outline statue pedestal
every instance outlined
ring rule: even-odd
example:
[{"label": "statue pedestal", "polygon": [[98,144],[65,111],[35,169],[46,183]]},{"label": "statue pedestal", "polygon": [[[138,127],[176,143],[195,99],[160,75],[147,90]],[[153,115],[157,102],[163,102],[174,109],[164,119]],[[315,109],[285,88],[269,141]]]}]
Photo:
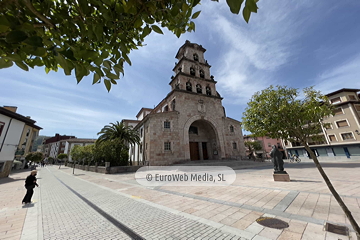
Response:
[{"label": "statue pedestal", "polygon": [[289,174],[285,173],[287,174],[280,174],[274,173],[273,175],[274,181],[281,181],[290,182],[290,179]]}]

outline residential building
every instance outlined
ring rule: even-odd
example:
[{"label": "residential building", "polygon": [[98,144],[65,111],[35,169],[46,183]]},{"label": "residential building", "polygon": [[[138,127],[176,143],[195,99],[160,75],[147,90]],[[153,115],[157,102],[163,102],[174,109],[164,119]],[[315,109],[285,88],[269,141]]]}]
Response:
[{"label": "residential building", "polygon": [[15,154],[17,151],[19,159],[30,151],[33,141],[36,137],[38,135],[38,131],[42,128],[34,124],[37,122],[29,117],[26,117],[17,113],[17,107],[9,106],[5,106],[0,108],[0,177],[7,177],[10,173],[15,158]]},{"label": "residential building", "polygon": [[44,153],[45,157],[48,157],[57,158],[57,157],[60,153],[64,153],[65,149],[65,142],[61,142],[61,140],[71,139],[76,137],[74,136],[59,135],[57,132],[54,137],[49,138],[45,140],[43,145]]},{"label": "residential building", "polygon": [[[323,140],[317,142],[309,141],[309,145],[318,157],[319,160],[327,161],[350,160],[360,160],[360,89],[344,88],[330,93],[326,95],[331,103],[334,105],[335,109],[332,115],[322,119],[323,123],[329,123],[330,126],[323,128]],[[298,143],[285,142],[285,149],[291,154],[295,154],[303,158],[301,159],[308,159],[310,154]]]},{"label": "residential building", "polygon": [[141,143],[130,147],[129,153],[132,164],[142,164],[147,161],[151,165],[169,165],[181,161],[219,159],[240,159],[245,156],[245,150],[241,125],[239,121],[226,116],[224,107],[222,105],[222,98],[216,89],[216,81],[210,73],[210,66],[204,57],[205,49],[200,45],[186,41],[176,54],[178,61],[173,68],[174,74],[170,82],[170,91],[164,99],[154,108],[142,108],[137,115],[135,120],[123,120],[124,124],[134,127],[140,134]]},{"label": "residential building", "polygon": [[[282,145],[282,141],[279,139],[273,139],[267,136],[258,137],[254,137],[251,135],[244,135],[244,142],[250,141],[255,142],[253,141],[258,141],[260,144],[262,148],[262,149],[255,152],[255,157],[262,158],[270,158],[269,152],[270,153],[272,149],[273,144],[274,145],[277,146],[279,150],[283,153],[283,157],[286,158],[286,153],[285,153]],[[246,154],[248,157],[250,153],[251,154],[248,148],[246,148]]]}]

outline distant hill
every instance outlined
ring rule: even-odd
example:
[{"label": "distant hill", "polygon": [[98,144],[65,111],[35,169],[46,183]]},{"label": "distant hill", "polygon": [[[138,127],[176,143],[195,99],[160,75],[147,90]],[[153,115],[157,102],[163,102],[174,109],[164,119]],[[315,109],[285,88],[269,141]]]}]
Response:
[{"label": "distant hill", "polygon": [[38,146],[41,145],[44,139],[44,138],[48,138],[48,136],[40,135],[35,139],[35,140],[32,147],[31,151],[33,152],[37,151]]}]

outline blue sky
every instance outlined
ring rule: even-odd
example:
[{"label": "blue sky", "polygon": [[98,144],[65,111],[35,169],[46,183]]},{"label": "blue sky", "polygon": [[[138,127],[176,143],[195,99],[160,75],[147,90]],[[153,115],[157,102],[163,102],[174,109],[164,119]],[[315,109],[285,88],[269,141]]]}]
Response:
[{"label": "blue sky", "polygon": [[172,75],[172,69],[176,61],[175,56],[180,46],[187,40],[200,44],[207,49],[205,56],[211,66],[211,72],[217,82],[217,90],[222,96],[227,116],[240,120],[249,99],[254,93],[271,85],[286,85],[291,87],[302,88],[314,85],[316,89],[325,94],[341,88],[360,88],[360,1],[310,0],[297,1],[293,0],[259,0],[259,12],[251,16],[250,23],[246,24],[241,15],[232,15],[225,2],[203,1],[202,5],[198,7],[202,12],[196,21],[196,31],[185,34],[179,38],[164,30],[164,35],[153,33],[145,41],[146,46],[129,54],[133,65],[125,67],[125,75],[108,94],[103,84],[92,85],[92,76],[83,79],[78,85],[74,76],[65,76],[62,71],[46,74],[44,70],[39,68],[26,72],[16,67],[0,70],[0,105],[18,106],[18,113],[33,118],[43,129],[39,134],[51,136],[56,133],[76,136],[80,138],[95,138],[104,125],[124,119],[134,119],[141,107],[153,107],[159,103],[170,90],[169,82]]}]

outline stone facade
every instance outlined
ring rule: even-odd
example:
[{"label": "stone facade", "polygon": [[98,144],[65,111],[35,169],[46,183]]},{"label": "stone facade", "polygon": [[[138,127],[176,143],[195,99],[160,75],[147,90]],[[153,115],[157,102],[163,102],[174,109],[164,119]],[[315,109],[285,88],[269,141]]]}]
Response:
[{"label": "stone facade", "polygon": [[122,120],[128,125],[133,124],[135,129],[139,131],[142,144],[130,147],[130,158],[134,164],[142,164],[146,161],[151,165],[168,165],[182,161],[216,159],[239,159],[245,156],[245,150],[241,126],[240,122],[226,116],[224,107],[222,105],[222,98],[216,90],[216,82],[210,74],[210,66],[204,58],[205,49],[201,46],[187,41],[179,50],[176,56],[178,60],[173,70],[175,74],[170,83],[171,91],[154,109],[142,108],[137,116],[137,123],[132,120]]}]

